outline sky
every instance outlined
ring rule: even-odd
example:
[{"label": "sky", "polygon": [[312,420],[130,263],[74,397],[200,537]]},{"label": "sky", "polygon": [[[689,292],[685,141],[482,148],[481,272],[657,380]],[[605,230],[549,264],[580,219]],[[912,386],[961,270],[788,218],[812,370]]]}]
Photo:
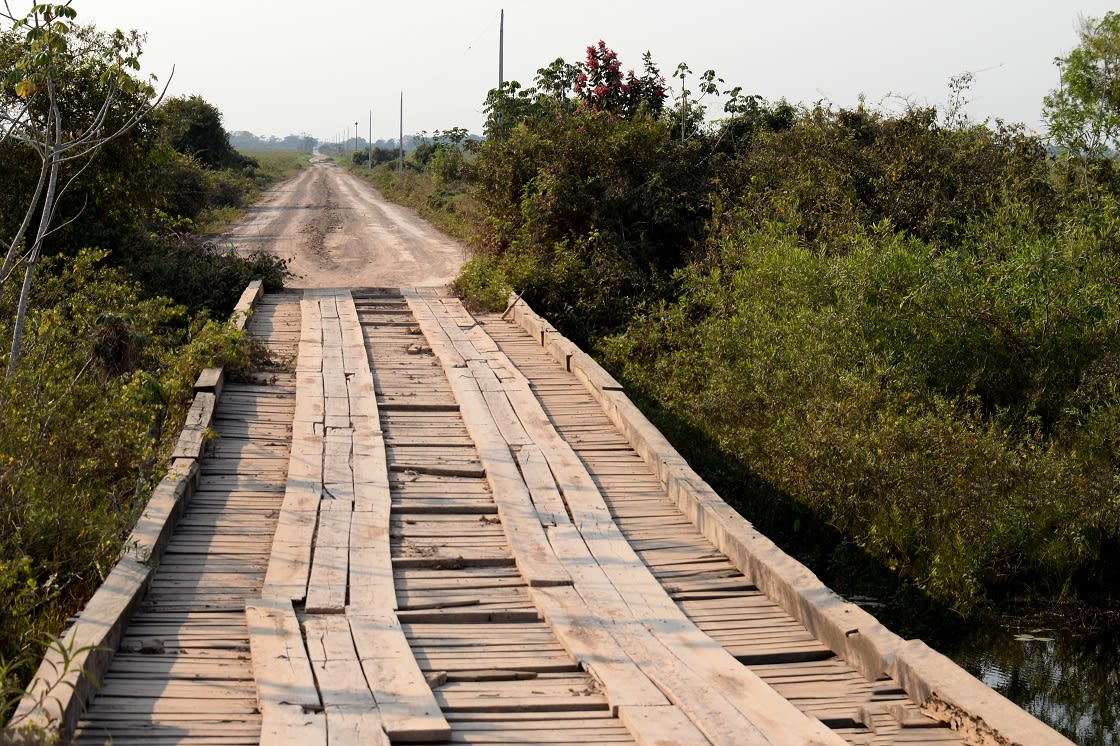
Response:
[{"label": "sky", "polygon": [[[975,73],[966,110],[974,120],[1001,118],[1046,133],[1040,116],[1043,96],[1058,84],[1054,58],[1076,47],[1078,16],[1102,17],[1112,7],[1096,0],[770,0],[766,2],[707,0],[620,2],[500,0],[425,0],[417,2],[246,0],[73,0],[81,21],[105,30],[136,29],[147,33],[142,69],[165,82],[174,67],[168,95],[199,95],[221,110],[227,131],[247,130],[261,136],[307,134],[328,141],[359,135],[374,140],[397,137],[402,92],[405,134],[461,127],[481,134],[485,94],[498,83],[499,11],[505,10],[505,78],[530,86],[538,69],[561,57],[570,62],[582,60],[587,46],[601,39],[619,53],[625,69],[639,68],[646,50],[667,76],[683,61],[697,74],[712,68],[727,84],[772,100],[854,107],[860,100],[896,112],[907,104],[942,105],[948,100],[950,78],[967,71]],[[722,112],[722,101],[708,99],[710,116]]]}]

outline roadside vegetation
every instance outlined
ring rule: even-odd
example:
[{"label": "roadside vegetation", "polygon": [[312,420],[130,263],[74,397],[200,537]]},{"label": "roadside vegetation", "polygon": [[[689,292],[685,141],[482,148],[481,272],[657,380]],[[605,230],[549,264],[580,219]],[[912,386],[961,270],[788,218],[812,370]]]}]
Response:
[{"label": "roadside vegetation", "polygon": [[411,146],[401,166],[398,150],[383,148],[360,149],[351,155],[350,168],[352,173],[373,183],[388,199],[411,208],[445,233],[465,242],[471,242],[473,227],[479,219],[478,208],[469,180],[470,168],[480,144],[464,128],[453,128],[447,132],[437,131],[430,136],[425,132],[406,140]]},{"label": "roadside vegetation", "polygon": [[[0,281],[0,371],[8,371],[0,383],[0,602],[0,710],[4,715],[36,667],[45,645],[81,607],[116,562],[124,541],[163,471],[193,394],[192,385],[202,367],[226,363],[234,372],[252,365],[253,349],[227,318],[248,281],[261,277],[271,289],[283,285],[285,263],[263,255],[240,257],[220,250],[203,233],[248,204],[268,185],[293,173],[307,160],[303,153],[242,154],[230,147],[218,110],[199,97],[160,99],[157,89],[134,74],[142,37],[81,26],[70,4],[38,6],[25,18],[2,17],[0,38],[0,249],[6,257]],[[43,133],[57,132],[59,138],[82,138],[100,118],[102,130],[117,135],[57,163],[55,201],[46,203],[54,149],[44,146]],[[8,350],[14,338],[20,340],[18,361]]]},{"label": "roadside vegetation", "polygon": [[[964,114],[971,74],[950,80],[947,105],[886,112],[864,104],[851,109],[765,100],[681,65],[672,76],[689,89],[672,91],[648,53],[638,73],[628,71],[602,41],[575,64],[560,59],[540,69],[532,87],[510,82],[487,97],[486,140],[479,145],[442,144],[459,159],[455,180],[438,172],[444,162],[412,155],[401,180],[393,163],[373,168],[374,177],[388,195],[453,222],[475,251],[457,282],[462,295],[477,306],[500,310],[515,291],[576,340],[592,348],[705,477],[758,526],[839,586],[860,567],[881,567],[924,595],[961,613],[1022,599],[1078,604],[1108,620],[1120,606],[1120,368],[1120,178],[1114,159],[1120,133],[1120,108],[1107,77],[1120,37],[1120,16],[1085,20],[1080,48],[1059,60],[1063,84],[1043,102],[1052,140],[1005,122],[974,122]],[[710,123],[705,107],[722,101],[723,116]]]}]

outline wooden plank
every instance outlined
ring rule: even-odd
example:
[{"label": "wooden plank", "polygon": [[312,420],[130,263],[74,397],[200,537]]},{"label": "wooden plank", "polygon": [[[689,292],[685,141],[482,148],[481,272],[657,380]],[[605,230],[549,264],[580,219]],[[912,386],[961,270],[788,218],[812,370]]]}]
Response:
[{"label": "wooden plank", "polygon": [[349,559],[350,554],[349,545],[351,529],[352,507],[348,502],[337,500],[324,500],[320,508],[306,598],[306,612],[311,613],[341,613],[346,606]]},{"label": "wooden plank", "polygon": [[[202,370],[196,380],[194,387],[195,393],[204,392],[213,394],[216,399],[220,399],[225,381],[224,371],[224,367],[209,367]],[[224,405],[226,400],[222,400]]]},{"label": "wooden plank", "polygon": [[322,704],[315,683],[300,627],[291,602],[258,600],[246,603],[245,613],[253,665],[253,675],[257,685],[258,701],[263,711],[279,704],[289,704],[317,710]]},{"label": "wooden plank", "polygon": [[323,441],[323,454],[322,479],[326,496],[338,502],[344,502],[352,506],[355,492],[354,482],[353,455],[354,432],[348,428],[341,428],[327,431]]},{"label": "wooden plank", "polygon": [[[828,742],[836,737],[818,722],[810,720],[691,622],[644,566],[616,526],[597,487],[576,454],[548,422],[538,402],[527,389],[512,386],[507,390],[511,401],[534,440],[546,447],[542,449],[560,488],[582,541],[573,545],[573,555],[560,555],[571,572],[573,563],[581,565],[580,588],[593,587],[598,601],[614,612],[607,616],[618,621],[620,613],[629,613],[646,624],[677,662],[665,658],[638,634],[630,638],[652,656],[649,661],[651,675],[669,677],[687,687],[693,676],[683,669],[687,667],[711,683],[712,687],[759,729],[758,737],[784,738],[791,743]],[[709,710],[707,716],[696,710],[690,714],[696,724],[716,718],[711,699],[694,701],[692,706]],[[605,578],[625,602],[619,607],[610,590],[602,585],[594,568],[587,563],[594,561],[605,572]],[[691,692],[682,690],[670,693],[684,702]],[[592,556],[580,556],[585,545]],[[625,629],[619,632],[629,635],[633,631]]]},{"label": "wooden plank", "polygon": [[257,698],[262,717],[261,744],[277,744],[295,743],[308,744],[326,744],[326,722],[321,711],[322,706],[297,618],[290,602],[260,600],[246,604],[245,613],[248,627],[254,679],[257,685]]},{"label": "wooden plank", "polygon": [[396,617],[392,613],[370,614],[348,609],[346,614],[364,675],[381,712],[385,731],[393,742],[427,742],[447,740],[450,736],[451,730],[423,674],[418,666]]},{"label": "wooden plank", "polygon": [[631,705],[643,707],[665,705],[669,702],[663,694],[638,667],[630,656],[620,648],[618,642],[603,625],[599,617],[590,610],[578,591],[574,587],[535,588],[533,597],[549,625],[572,658],[593,676],[602,686],[608,701],[615,712],[621,707]]},{"label": "wooden plank", "polygon": [[308,580],[311,570],[311,549],[317,522],[317,511],[281,511],[277,529],[272,542],[262,596],[266,598],[301,602],[306,596]]},{"label": "wooden plank", "polygon": [[298,744],[309,746],[327,745],[326,717],[324,713],[306,709],[297,705],[277,704],[262,713],[262,723],[260,735],[260,746],[288,746]]},{"label": "wooden plank", "polygon": [[[473,377],[449,376],[468,430],[476,442],[502,517],[502,523],[524,575],[521,558],[546,557],[552,566],[558,561],[548,538],[542,536],[541,518],[533,506],[534,501],[520,473],[510,467],[509,449],[495,420],[495,410],[504,411],[503,420],[508,424],[516,421],[511,407],[500,399],[485,400]],[[622,705],[664,706],[668,704],[662,694],[619,646],[618,640],[597,621],[601,616],[587,606],[580,592],[570,588],[550,587],[543,583],[534,588],[533,597],[535,603],[572,656],[599,680],[612,707],[616,709]],[[462,346],[454,347],[445,342],[433,313],[426,312],[422,303],[409,301],[434,350],[447,369],[469,354]],[[547,468],[538,451],[529,450],[521,462],[522,469]],[[563,509],[542,495],[537,501],[548,513],[547,523],[555,523]],[[528,529],[525,536],[511,531],[507,520],[506,509]],[[551,478],[537,474],[532,478],[535,485],[551,482]],[[635,719],[635,723],[658,730],[651,720]],[[471,366],[471,373],[482,374],[476,366]],[[507,434],[517,428],[508,427]]]},{"label": "wooden plank", "polygon": [[293,418],[294,422],[322,422],[325,409],[324,395],[324,383],[323,372],[319,369],[311,371],[301,370],[296,371],[296,395],[295,412]]},{"label": "wooden plank", "polygon": [[351,292],[347,291],[336,298],[336,310],[338,314],[342,336],[342,349],[344,365],[344,370],[349,374],[365,377],[370,373],[370,369],[363,335],[352,296]]},{"label": "wooden plank", "polygon": [[384,517],[388,512],[387,505],[384,514],[371,511],[357,511],[352,515],[349,548],[350,555],[349,604],[351,608],[364,612],[380,609],[391,610],[396,608],[393,567],[387,522]]},{"label": "wooden plank", "polygon": [[[519,569],[531,586],[569,585],[572,581],[557,559],[544,533],[541,523],[509,447],[503,439],[493,414],[473,377],[458,375],[449,379],[468,431],[478,446],[479,458],[486,473],[506,537]],[[432,347],[445,367],[461,359],[462,351],[453,347],[428,306],[422,302],[410,300],[409,304]]]},{"label": "wooden plank", "polygon": [[341,616],[309,617],[303,625],[307,648],[325,712],[329,746],[355,746],[359,745],[389,746],[389,740],[383,729],[379,709],[365,680],[346,618]]},{"label": "wooden plank", "polygon": [[161,561],[165,550],[172,537],[176,523],[186,508],[192,492],[192,486],[198,478],[198,466],[191,462],[178,461],[173,463],[171,468],[153,492],[127,542],[127,554],[144,563],[157,564]]},{"label": "wooden plank", "polygon": [[180,435],[172,454],[171,459],[199,459],[203,452],[209,440],[210,425],[213,419],[216,400],[214,393],[202,392],[197,392],[188,412]]},{"label": "wooden plank", "polygon": [[338,360],[324,360],[324,423],[327,428],[349,428],[352,424],[350,414],[349,392],[346,375],[342,368],[341,356]]},{"label": "wooden plank", "polygon": [[262,596],[267,599],[301,601],[306,598],[311,570],[312,544],[315,534],[323,486],[323,449],[321,425],[325,412],[322,355],[321,311],[318,299],[305,295],[301,300],[301,329],[291,441],[283,504],[272,546]]},{"label": "wooden plank", "polygon": [[[485,361],[485,355],[478,351],[467,336],[451,316],[443,302],[436,300],[425,301],[433,319],[440,325],[444,334],[457,353],[467,362],[474,360]],[[411,309],[415,312],[410,299],[409,304]]]},{"label": "wooden plank", "polygon": [[[837,738],[819,723],[806,717],[695,626],[664,591],[618,529],[595,482],[569,444],[561,438],[524,380],[513,376],[500,384],[525,431],[540,447],[572,518],[570,522],[552,513],[559,523],[548,531],[556,552],[594,611],[612,622],[609,628],[647,675],[651,676],[710,738],[737,723],[735,731],[762,741],[768,736],[788,743],[835,742]],[[481,385],[491,388],[498,379],[494,372],[472,364],[470,371],[483,379]],[[696,685],[702,687],[707,680],[712,688],[704,697],[697,696]],[[491,360],[500,360],[504,355],[491,355]]]},{"label": "wooden plank", "polygon": [[677,745],[710,746],[711,743],[679,709],[671,705],[657,705],[649,706],[625,705],[618,708],[618,717],[634,737],[639,746],[673,746]]},{"label": "wooden plank", "polygon": [[255,306],[263,292],[263,285],[261,280],[254,280],[249,283],[239,298],[231,315],[231,322],[239,329],[245,329],[253,312]]}]

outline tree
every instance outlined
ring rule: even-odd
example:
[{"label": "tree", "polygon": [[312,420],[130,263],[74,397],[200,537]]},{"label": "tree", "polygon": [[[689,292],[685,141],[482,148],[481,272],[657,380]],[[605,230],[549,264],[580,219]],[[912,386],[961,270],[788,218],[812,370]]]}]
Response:
[{"label": "tree", "polygon": [[1060,71],[1060,87],[1050,92],[1044,99],[1043,115],[1048,124],[1051,138],[1070,154],[1088,159],[1104,157],[1120,147],[1120,14],[1109,12],[1102,19],[1080,18],[1079,27],[1080,45],[1066,56],[1054,59]]},{"label": "tree", "polygon": [[534,87],[524,88],[516,81],[508,81],[488,93],[484,109],[487,119],[484,130],[487,137],[500,139],[507,136],[519,123],[550,120],[569,114],[577,109],[628,119],[643,115],[656,117],[661,114],[667,94],[664,79],[648,51],[643,56],[643,72],[639,77],[632,69],[624,75],[618,55],[601,40],[597,44],[586,47],[586,60],[582,63],[568,63],[561,58],[538,70]]},{"label": "tree", "polygon": [[[644,68],[643,75],[639,77],[631,70],[624,77],[617,53],[600,40],[598,44],[587,47],[584,68],[576,77],[574,90],[583,106],[595,111],[603,111],[627,117],[643,112],[652,115],[660,114],[666,95],[664,81],[649,52],[643,56]],[[544,70],[556,72],[556,62],[551,67]]]},{"label": "tree", "polygon": [[162,135],[177,152],[194,157],[202,164],[211,168],[240,168],[247,164],[247,160],[231,146],[229,135],[223,127],[221,111],[198,95],[187,97],[175,97],[169,99],[161,105],[156,113],[157,125]]},{"label": "tree", "polygon": [[[55,4],[35,4],[26,15],[16,16],[6,0],[0,18],[9,26],[0,33],[0,47],[9,66],[0,91],[0,144],[14,143],[19,149],[32,152],[38,164],[38,176],[11,240],[0,239],[0,249],[5,253],[0,268],[0,288],[23,268],[23,280],[19,293],[6,376],[10,376],[18,364],[24,321],[38,263],[46,239],[58,226],[58,207],[63,194],[103,146],[127,133],[152,109],[153,88],[130,73],[138,69],[143,37],[136,32],[102,33],[75,23],[77,15],[70,2]],[[94,92],[74,81],[89,81],[92,74],[98,85]]]}]

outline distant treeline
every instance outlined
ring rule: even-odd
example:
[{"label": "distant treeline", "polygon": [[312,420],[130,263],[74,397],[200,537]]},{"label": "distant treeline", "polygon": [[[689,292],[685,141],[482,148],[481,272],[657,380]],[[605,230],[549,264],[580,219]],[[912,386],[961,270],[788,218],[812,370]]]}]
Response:
[{"label": "distant treeline", "polygon": [[248,131],[235,131],[229,134],[229,141],[232,147],[241,151],[266,150],[272,149],[293,151],[311,153],[318,144],[318,140],[308,135],[297,135],[291,134],[282,138],[274,136],[258,136]]}]

